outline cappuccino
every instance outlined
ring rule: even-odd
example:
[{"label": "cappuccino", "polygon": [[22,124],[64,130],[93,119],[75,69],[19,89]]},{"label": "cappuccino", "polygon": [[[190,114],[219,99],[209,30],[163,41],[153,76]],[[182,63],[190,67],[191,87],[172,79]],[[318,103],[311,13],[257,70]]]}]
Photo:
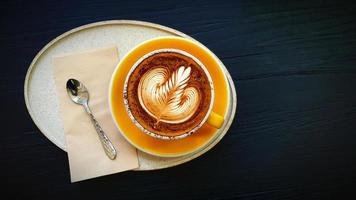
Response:
[{"label": "cappuccino", "polygon": [[126,81],[124,96],[126,107],[129,114],[143,129],[156,134],[164,136],[176,136],[188,133],[198,127],[206,117],[211,105],[212,95],[212,83],[206,74],[207,72],[200,62],[195,60],[192,56],[183,52],[164,49],[142,58],[136,64]]}]

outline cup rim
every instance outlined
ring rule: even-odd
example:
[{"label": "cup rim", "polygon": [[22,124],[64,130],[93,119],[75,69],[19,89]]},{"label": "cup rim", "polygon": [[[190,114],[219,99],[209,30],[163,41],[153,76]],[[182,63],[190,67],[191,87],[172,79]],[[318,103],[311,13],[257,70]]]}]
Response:
[{"label": "cup rim", "polygon": [[[173,48],[160,48],[162,49],[157,49],[146,54],[139,58],[131,67],[126,77],[124,84],[123,94],[124,104],[126,110],[130,118],[137,127],[141,129],[145,133],[151,136],[159,139],[168,140],[172,140],[181,139],[187,137],[195,132],[204,125],[208,118],[211,112],[214,103],[215,93],[213,84],[212,79],[209,72],[201,61],[189,53],[185,51],[179,49]],[[133,115],[130,108],[128,101],[128,91],[127,91],[129,79],[131,75],[134,71],[139,65],[141,63],[146,59],[150,57],[160,53],[164,53],[165,52],[171,52],[180,54],[188,57],[192,59],[202,68],[208,79],[210,87],[211,93],[211,98],[208,110],[207,111],[200,123],[188,131],[178,135],[172,136],[158,134],[154,132],[150,131],[143,127],[141,123],[139,123]],[[135,49],[139,48],[142,45],[146,43],[144,42],[134,48]]]}]

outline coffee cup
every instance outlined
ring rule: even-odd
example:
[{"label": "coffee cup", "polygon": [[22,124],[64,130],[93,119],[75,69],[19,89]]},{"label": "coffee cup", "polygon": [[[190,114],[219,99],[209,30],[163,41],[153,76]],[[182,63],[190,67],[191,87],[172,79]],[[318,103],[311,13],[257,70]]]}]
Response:
[{"label": "coffee cup", "polygon": [[[178,49],[157,49],[146,54],[137,60],[130,70],[126,77],[123,92],[124,103],[127,113],[134,124],[147,134],[158,139],[180,139],[188,136],[197,131],[202,125],[206,123],[218,129],[223,125],[224,118],[212,110],[215,94],[213,82],[208,71],[201,61],[185,51]],[[177,89],[174,91],[164,91],[170,86]],[[170,102],[169,106],[164,102]]]}]

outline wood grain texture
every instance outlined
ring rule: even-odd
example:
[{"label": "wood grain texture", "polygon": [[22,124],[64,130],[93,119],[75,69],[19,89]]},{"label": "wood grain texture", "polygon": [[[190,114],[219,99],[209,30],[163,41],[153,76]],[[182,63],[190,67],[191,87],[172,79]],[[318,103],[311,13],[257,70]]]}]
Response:
[{"label": "wood grain texture", "polygon": [[[123,1],[112,0],[66,1],[17,1],[0,1],[0,45],[1,65],[0,69],[1,119],[5,127],[0,134],[0,173],[2,194],[11,194],[11,199],[22,199],[28,197],[55,199],[70,199],[88,197],[106,199],[160,199],[172,197],[183,199],[347,199],[355,199],[356,175],[356,26],[356,3],[341,1],[195,1],[143,1],[139,0]],[[225,138],[214,148],[202,157],[183,165],[168,169],[149,172],[128,172],[90,180],[70,185],[68,163],[66,154],[42,136],[27,113],[23,96],[23,83],[27,68],[35,55],[45,44],[63,32],[84,24],[108,19],[130,19],[148,21],[172,27],[190,35],[204,44],[219,56],[229,70],[236,84],[239,99],[236,119]]]}]

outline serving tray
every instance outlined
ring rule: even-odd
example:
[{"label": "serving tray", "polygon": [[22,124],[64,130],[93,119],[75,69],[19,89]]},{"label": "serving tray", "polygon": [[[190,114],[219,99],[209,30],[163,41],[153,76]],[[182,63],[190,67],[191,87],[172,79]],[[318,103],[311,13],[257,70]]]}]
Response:
[{"label": "serving tray", "polygon": [[[40,130],[47,138],[64,151],[66,151],[63,125],[59,113],[59,102],[56,95],[52,67],[52,57],[56,55],[81,51],[93,48],[103,47],[114,44],[117,45],[120,59],[131,49],[143,41],[160,36],[177,36],[194,39],[183,33],[167,27],[147,22],[127,20],[109,20],[85,25],[71,30],[59,36],[48,43],[36,56],[33,60],[29,68],[25,79],[24,94],[27,108],[34,122]],[[158,157],[147,154],[138,150],[138,155],[140,167],[134,170],[152,170],[166,168],[181,164],[191,160],[205,153],[217,144],[224,136],[232,123],[236,110],[237,98],[234,84],[229,73],[221,61],[219,60],[221,67],[224,71],[227,79],[229,83],[230,97],[227,116],[230,116],[226,120],[224,127],[221,128],[206,146],[196,153],[184,156],[172,158]]]}]

